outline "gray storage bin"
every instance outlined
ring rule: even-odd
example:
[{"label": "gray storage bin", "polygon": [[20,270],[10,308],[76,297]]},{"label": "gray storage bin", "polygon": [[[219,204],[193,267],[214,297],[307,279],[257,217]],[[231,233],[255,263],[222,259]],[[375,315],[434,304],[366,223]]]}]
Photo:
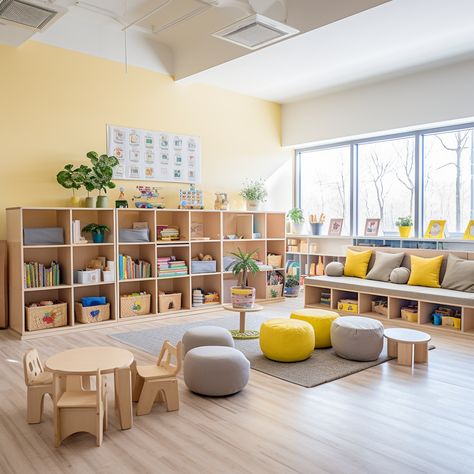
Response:
[{"label": "gray storage bin", "polygon": [[192,274],[201,273],[212,273],[216,272],[216,268],[217,268],[215,260],[209,261],[197,261],[192,260],[191,263],[191,272]]},{"label": "gray storage bin", "polygon": [[130,242],[150,242],[149,233],[149,229],[119,229],[119,242],[123,243]]},{"label": "gray storage bin", "polygon": [[24,245],[64,245],[64,229],[61,227],[46,227],[42,228],[24,228]]}]

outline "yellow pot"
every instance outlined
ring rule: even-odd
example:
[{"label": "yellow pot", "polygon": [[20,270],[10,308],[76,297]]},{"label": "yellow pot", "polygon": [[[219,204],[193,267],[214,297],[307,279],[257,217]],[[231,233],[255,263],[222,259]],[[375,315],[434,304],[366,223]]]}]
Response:
[{"label": "yellow pot", "polygon": [[73,195],[71,198],[71,207],[78,207],[80,206],[81,198],[79,196]]},{"label": "yellow pot", "polygon": [[410,237],[412,230],[413,227],[411,226],[399,226],[398,228],[400,237],[405,238],[406,238]]}]

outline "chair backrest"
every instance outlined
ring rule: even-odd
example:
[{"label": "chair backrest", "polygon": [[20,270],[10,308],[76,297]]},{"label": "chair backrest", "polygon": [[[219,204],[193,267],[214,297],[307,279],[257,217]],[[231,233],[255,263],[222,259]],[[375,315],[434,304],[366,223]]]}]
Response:
[{"label": "chair backrest", "polygon": [[175,347],[167,340],[163,344],[160,354],[157,361],[157,365],[165,368],[172,376],[176,375],[180,372],[182,364],[182,343],[180,340]]},{"label": "chair backrest", "polygon": [[[58,402],[63,394],[68,391],[67,388],[67,377],[75,374],[65,374],[54,372],[53,375],[53,402],[55,409]],[[100,372],[99,368],[96,373],[96,406],[99,411],[100,403],[102,397],[102,391],[103,391],[101,370]]]},{"label": "chair backrest", "polygon": [[25,353],[23,358],[24,374],[25,383],[27,386],[31,384],[38,375],[45,371],[44,369],[38,353],[36,349],[31,349]]}]

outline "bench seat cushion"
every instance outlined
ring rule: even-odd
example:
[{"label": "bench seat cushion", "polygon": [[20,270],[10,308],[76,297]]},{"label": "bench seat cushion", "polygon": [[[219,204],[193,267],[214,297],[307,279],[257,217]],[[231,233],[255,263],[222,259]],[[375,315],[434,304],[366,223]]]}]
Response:
[{"label": "bench seat cushion", "polygon": [[371,293],[378,295],[417,300],[424,300],[436,303],[474,307],[474,293],[470,293],[459,291],[440,288],[431,288],[427,287],[403,285],[386,282],[349,277],[339,277],[317,276],[305,278],[305,284],[318,286],[326,288],[334,288],[346,291],[351,291]]}]

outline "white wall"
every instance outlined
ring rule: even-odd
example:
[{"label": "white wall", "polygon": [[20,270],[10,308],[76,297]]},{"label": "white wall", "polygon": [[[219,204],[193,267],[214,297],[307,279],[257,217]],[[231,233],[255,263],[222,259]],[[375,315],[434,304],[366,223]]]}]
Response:
[{"label": "white wall", "polygon": [[474,115],[474,60],[470,59],[458,63],[446,65],[432,70],[419,72],[311,99],[283,105],[282,114],[282,141],[284,146],[292,146],[351,138],[383,132],[455,120],[470,120]]}]

